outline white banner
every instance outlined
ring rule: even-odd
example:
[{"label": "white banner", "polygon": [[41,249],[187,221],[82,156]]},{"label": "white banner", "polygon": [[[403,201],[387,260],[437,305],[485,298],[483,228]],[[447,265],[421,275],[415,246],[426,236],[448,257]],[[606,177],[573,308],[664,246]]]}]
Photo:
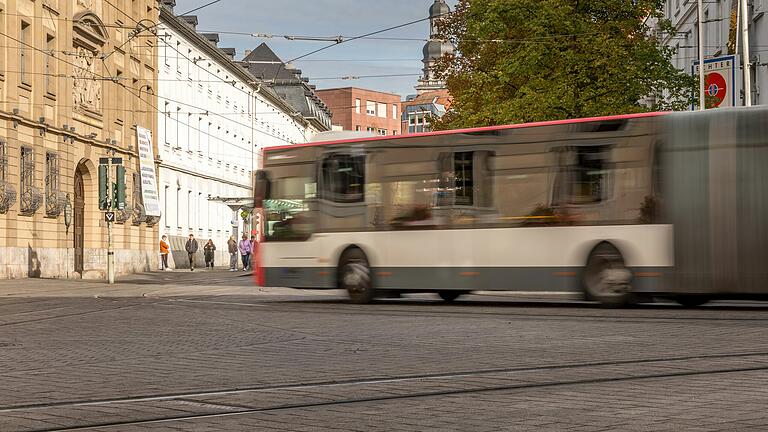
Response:
[{"label": "white banner", "polygon": [[137,127],[137,145],[139,154],[140,164],[141,189],[146,216],[161,216],[160,206],[158,197],[157,186],[157,178],[155,168],[154,156],[151,131],[141,127]]}]

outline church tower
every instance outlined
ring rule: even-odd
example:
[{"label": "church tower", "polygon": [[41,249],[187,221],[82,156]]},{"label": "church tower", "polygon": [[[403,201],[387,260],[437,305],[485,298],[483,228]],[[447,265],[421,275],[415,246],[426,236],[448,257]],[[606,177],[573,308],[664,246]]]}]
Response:
[{"label": "church tower", "polygon": [[450,12],[450,7],[446,4],[445,0],[435,0],[430,9],[430,37],[428,42],[424,45],[422,62],[424,63],[423,74],[416,87],[418,94],[422,94],[426,92],[445,89],[446,85],[444,81],[437,78],[433,69],[436,61],[446,53],[453,53],[454,48],[450,42],[438,38],[437,20]]}]

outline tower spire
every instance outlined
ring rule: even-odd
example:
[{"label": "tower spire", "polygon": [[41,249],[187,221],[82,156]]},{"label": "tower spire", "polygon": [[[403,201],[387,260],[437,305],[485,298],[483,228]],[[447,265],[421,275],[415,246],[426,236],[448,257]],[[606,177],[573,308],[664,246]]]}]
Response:
[{"label": "tower spire", "polygon": [[429,91],[444,89],[446,88],[445,82],[437,78],[433,69],[437,60],[445,54],[454,52],[454,48],[451,43],[438,37],[437,21],[451,11],[445,0],[435,0],[429,10],[430,16],[430,37],[428,42],[424,45],[422,62],[424,62],[423,75],[420,79],[416,89],[419,94]]}]

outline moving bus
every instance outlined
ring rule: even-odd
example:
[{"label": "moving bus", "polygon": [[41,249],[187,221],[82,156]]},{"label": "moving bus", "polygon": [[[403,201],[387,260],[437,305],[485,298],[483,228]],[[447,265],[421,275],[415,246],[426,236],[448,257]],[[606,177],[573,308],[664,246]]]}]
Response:
[{"label": "moving bus", "polygon": [[262,241],[256,261],[256,283],[268,286],[345,289],[354,303],[366,303],[382,293],[436,292],[447,302],[473,290],[509,290],[582,293],[588,298],[613,307],[655,297],[670,297],[685,305],[698,305],[714,298],[757,297],[768,292],[768,200],[767,109],[756,107],[685,113],[649,113],[460,130],[411,135],[355,139],[265,149],[264,168],[256,174],[255,200],[262,213]]}]

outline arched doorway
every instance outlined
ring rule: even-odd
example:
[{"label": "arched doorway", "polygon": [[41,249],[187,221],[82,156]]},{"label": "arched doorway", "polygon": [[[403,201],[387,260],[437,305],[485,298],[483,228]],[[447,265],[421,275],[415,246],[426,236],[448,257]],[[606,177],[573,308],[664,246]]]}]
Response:
[{"label": "arched doorway", "polygon": [[85,206],[85,192],[83,176],[87,173],[87,169],[83,164],[79,164],[76,169],[74,181],[74,207],[73,212],[74,256],[74,270],[82,276],[84,269],[84,238]]}]

